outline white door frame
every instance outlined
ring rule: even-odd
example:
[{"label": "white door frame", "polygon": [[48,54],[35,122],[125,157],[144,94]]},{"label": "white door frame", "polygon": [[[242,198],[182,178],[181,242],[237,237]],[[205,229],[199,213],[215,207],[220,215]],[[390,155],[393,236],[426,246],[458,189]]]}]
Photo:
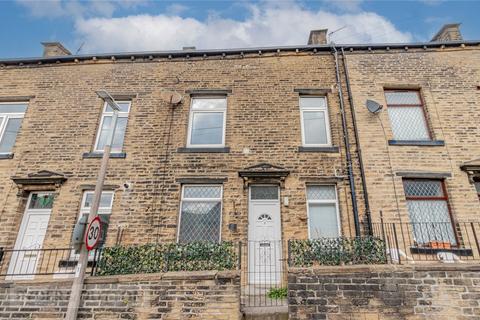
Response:
[{"label": "white door frame", "polygon": [[[248,281],[252,284],[277,284],[281,282],[282,256],[282,240],[281,221],[280,198],[280,186],[273,184],[255,184],[250,186],[249,185],[248,196],[248,265],[247,263],[249,277]],[[257,239],[254,234],[255,230],[255,225],[257,217],[253,216],[254,212],[253,208],[256,203],[261,204],[268,204],[275,205],[275,210],[272,214],[274,220],[273,222],[274,234],[273,239]],[[251,200],[251,186],[275,186],[277,189],[277,199],[260,200]],[[270,257],[271,264],[263,267],[257,265],[261,250],[267,250]],[[270,250],[261,248],[264,241]]]},{"label": "white door frame", "polygon": [[[42,195],[48,194],[52,194],[54,192],[37,192],[33,191],[29,194],[23,216],[21,224],[19,229],[14,247],[14,250],[23,250],[22,245],[29,220],[30,216],[35,215],[48,215],[48,221],[49,221],[52,209],[29,209],[32,197],[33,194]],[[17,262],[24,259],[25,252],[16,252],[14,251],[11,256],[11,257],[8,269],[8,274],[14,273],[18,267]],[[32,274],[27,276],[10,276],[7,278],[14,279],[33,279],[34,277]],[[35,264],[32,270],[35,271],[38,263],[40,259],[40,253],[37,252],[37,256],[35,258]],[[43,246],[43,238],[41,244],[35,248],[26,248],[29,249],[41,249]],[[46,231],[43,237],[45,237]]]}]

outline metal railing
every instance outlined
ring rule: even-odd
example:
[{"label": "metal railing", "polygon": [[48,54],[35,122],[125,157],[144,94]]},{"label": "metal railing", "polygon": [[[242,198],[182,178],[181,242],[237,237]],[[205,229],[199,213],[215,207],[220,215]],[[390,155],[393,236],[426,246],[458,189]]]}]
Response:
[{"label": "metal railing", "polygon": [[[254,241],[205,245],[185,244],[154,244],[137,247],[114,247],[94,250],[90,253],[87,272],[92,276],[98,275],[178,271],[241,269],[242,279],[242,301],[245,306],[274,306],[285,305],[284,293],[288,267],[306,267],[318,265],[385,264],[412,264],[426,261],[448,263],[480,262],[480,222],[457,222],[453,224],[444,222],[399,223],[394,222],[373,222],[370,229],[372,235],[358,238],[348,237],[329,239],[274,241]],[[75,273],[79,256],[70,248],[24,249],[20,250],[0,248],[0,276],[9,279],[30,279],[35,276],[50,275],[61,278]],[[143,259],[141,264],[136,263],[139,259]]]},{"label": "metal railing", "polygon": [[249,241],[244,243],[240,243],[240,251],[241,281],[242,284],[241,289],[242,297],[241,301],[243,307],[278,307],[287,305],[287,265],[286,263],[288,254],[287,250],[288,246],[286,241],[277,240],[279,241]]},{"label": "metal railing", "polygon": [[[0,276],[4,276],[8,279],[31,279],[35,276],[52,275],[60,277],[75,274],[75,270],[77,265],[79,256],[76,254],[74,249],[68,248],[23,249],[6,249],[0,248]],[[101,249],[96,249],[90,253],[87,271],[93,275],[97,265],[97,262],[100,256]]]},{"label": "metal railing", "polygon": [[435,261],[449,263],[475,262],[480,261],[480,245],[479,240],[480,222],[457,222],[453,224],[448,222],[429,222],[407,223],[386,223],[376,222],[372,224],[372,235],[381,239],[385,242],[388,263],[399,264],[413,263],[425,261]]}]

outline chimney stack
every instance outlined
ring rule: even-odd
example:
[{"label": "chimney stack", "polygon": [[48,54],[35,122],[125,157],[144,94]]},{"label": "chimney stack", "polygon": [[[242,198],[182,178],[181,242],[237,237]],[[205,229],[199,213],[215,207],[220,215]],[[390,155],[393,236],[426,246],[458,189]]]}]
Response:
[{"label": "chimney stack", "polygon": [[42,42],[41,44],[43,45],[44,49],[43,53],[43,57],[47,57],[64,56],[71,55],[71,52],[67,49],[59,42]]},{"label": "chimney stack", "polygon": [[318,45],[327,44],[327,33],[328,29],[321,29],[319,30],[312,30],[310,33],[308,41],[308,45]]},{"label": "chimney stack", "polygon": [[459,29],[460,23],[455,23],[451,24],[445,24],[432,39],[431,42],[439,42],[458,41],[463,40],[463,38]]}]

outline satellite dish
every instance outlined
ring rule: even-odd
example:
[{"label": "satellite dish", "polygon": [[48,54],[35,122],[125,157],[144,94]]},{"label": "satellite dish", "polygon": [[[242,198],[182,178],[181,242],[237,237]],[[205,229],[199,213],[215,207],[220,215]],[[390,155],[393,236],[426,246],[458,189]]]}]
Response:
[{"label": "satellite dish", "polygon": [[374,114],[378,113],[383,107],[383,106],[376,102],[372,100],[367,100],[366,102],[366,106],[369,112],[373,113]]},{"label": "satellite dish", "polygon": [[180,103],[182,101],[183,97],[178,92],[172,91],[164,91],[162,92],[161,93],[161,98],[168,103],[172,105],[176,105]]}]

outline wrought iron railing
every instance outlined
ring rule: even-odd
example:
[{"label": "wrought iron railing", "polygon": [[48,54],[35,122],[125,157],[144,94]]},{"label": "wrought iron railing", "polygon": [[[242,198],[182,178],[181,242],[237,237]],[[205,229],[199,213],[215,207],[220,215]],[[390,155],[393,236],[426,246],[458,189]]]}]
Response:
[{"label": "wrought iron railing", "polygon": [[[106,275],[178,271],[219,270],[242,270],[243,294],[245,305],[281,305],[285,302],[282,297],[288,267],[308,267],[318,265],[387,264],[413,264],[425,261],[451,263],[480,262],[480,222],[457,222],[453,224],[441,222],[402,223],[392,222],[373,222],[370,228],[361,228],[371,232],[368,236],[279,241],[250,241],[241,243],[225,242],[221,243],[159,244],[151,244],[129,247],[113,247],[94,250],[90,253],[87,272],[91,275]],[[28,279],[41,275],[66,276],[74,274],[79,256],[70,248],[24,249],[20,250],[0,248],[0,276],[15,279]]]},{"label": "wrought iron railing", "polygon": [[480,262],[480,222],[457,222],[453,224],[448,222],[421,222],[415,223],[375,222],[370,226],[364,225],[362,230],[370,231],[369,235],[358,237],[325,238],[305,240],[290,240],[288,254],[289,267],[308,267],[318,265],[343,265],[366,264],[409,264],[420,263],[424,261],[450,263]]},{"label": "wrought iron railing", "polygon": [[287,270],[288,242],[279,240],[273,241],[269,239],[264,241],[249,241],[240,243],[241,281],[241,301],[244,311],[250,307],[274,307],[279,308],[287,306]]},{"label": "wrought iron railing", "polygon": [[383,223],[377,222],[372,224],[372,234],[376,237],[381,239],[385,242],[387,255],[387,262],[395,264],[416,263],[424,261],[438,261],[448,263],[458,262],[459,263],[480,261],[480,245],[479,240],[480,222],[458,222],[454,223],[444,222],[393,223]]},{"label": "wrought iron railing", "polygon": [[[68,248],[55,248],[33,249],[6,249],[0,248],[0,276],[5,276],[12,279],[29,279],[35,276],[48,275],[52,275],[60,277],[74,274],[78,261],[79,256],[74,249]],[[98,259],[101,252],[99,249],[91,252],[89,258],[87,272],[93,274],[96,268]]]}]

